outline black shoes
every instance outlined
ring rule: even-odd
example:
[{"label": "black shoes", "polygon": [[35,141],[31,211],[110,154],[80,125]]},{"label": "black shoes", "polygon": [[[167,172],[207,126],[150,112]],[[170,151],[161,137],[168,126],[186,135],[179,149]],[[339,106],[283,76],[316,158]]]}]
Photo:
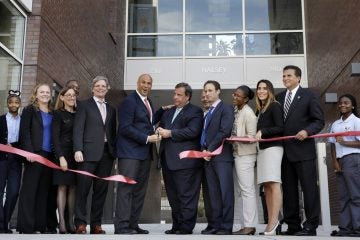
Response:
[{"label": "black shoes", "polygon": [[294,236],[316,236],[317,234],[315,229],[304,228],[304,229],[294,234]]},{"label": "black shoes", "polygon": [[290,236],[294,235],[298,232],[299,232],[303,230],[301,228],[297,229],[293,229],[289,228],[285,231],[280,233],[280,235],[286,235]]},{"label": "black shoes", "polygon": [[128,234],[126,235],[138,234],[138,233],[135,229],[127,228],[124,228],[117,230],[113,233],[116,234]]},{"label": "black shoes", "polygon": [[173,229],[168,229],[170,230],[166,230],[165,233],[166,234],[177,234],[175,233],[179,230]]},{"label": "black shoes", "polygon": [[211,235],[214,234],[219,230],[212,228],[207,228],[203,230],[202,229],[201,234],[207,235]]},{"label": "black shoes", "polygon": [[169,234],[184,235],[191,234],[194,232],[190,231],[184,230],[168,229],[170,230],[166,230],[165,233],[165,234]]},{"label": "black shoes", "polygon": [[216,231],[215,235],[232,235],[232,230],[221,229],[217,231]]},{"label": "black shoes", "polygon": [[138,225],[136,228],[132,228],[138,233],[136,234],[149,234],[149,231],[144,229],[141,229]]}]

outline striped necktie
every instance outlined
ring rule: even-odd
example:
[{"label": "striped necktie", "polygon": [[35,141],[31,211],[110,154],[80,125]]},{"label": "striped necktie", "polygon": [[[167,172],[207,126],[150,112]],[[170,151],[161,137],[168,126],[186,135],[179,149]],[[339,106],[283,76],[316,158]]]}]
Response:
[{"label": "striped necktie", "polygon": [[284,106],[284,122],[285,120],[287,115],[291,104],[292,94],[292,93],[290,90],[289,92],[286,99]]}]

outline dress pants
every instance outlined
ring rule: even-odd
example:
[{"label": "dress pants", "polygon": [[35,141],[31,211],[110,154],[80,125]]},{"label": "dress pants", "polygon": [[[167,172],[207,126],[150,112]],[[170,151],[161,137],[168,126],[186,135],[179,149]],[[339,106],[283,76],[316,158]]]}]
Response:
[{"label": "dress pants", "polygon": [[212,216],[213,224],[215,229],[220,229],[228,231],[232,231],[234,218],[234,193],[233,170],[233,162],[218,162],[210,160],[209,162],[205,162],[205,168],[211,205],[212,209]]},{"label": "dress pants", "polygon": [[318,227],[319,222],[320,206],[319,193],[317,183],[317,170],[315,162],[315,159],[305,161],[293,162],[289,162],[285,154],[282,163],[282,171],[281,169],[282,177],[283,199],[284,221],[287,224],[289,229],[296,230],[301,228],[301,222],[299,210],[299,198],[298,181],[300,181],[301,188],[303,192],[304,200],[304,206],[306,219],[302,227],[314,230]]},{"label": "dress pants", "polygon": [[143,206],[145,198],[148,182],[150,170],[151,163],[151,159],[150,154],[148,160],[124,159],[118,159],[118,168],[119,174],[126,176],[136,181],[138,183],[134,184],[118,183],[117,191],[116,206],[114,222],[115,232],[117,232],[122,229],[130,228],[134,228],[138,227],[138,223]]},{"label": "dress pants", "polygon": [[[81,224],[87,224],[87,198],[90,192],[91,185],[93,188],[91,201],[90,222],[90,226],[101,225],[101,219],[103,214],[103,210],[105,202],[108,189],[108,181],[97,179],[79,174],[77,174],[76,201],[75,199],[75,218],[74,220],[75,226],[79,226]],[[78,170],[86,171],[94,174],[100,177],[107,177],[110,175],[113,168],[113,157],[109,152],[107,147],[105,147],[103,155],[100,161],[95,162],[86,160],[78,165]]]},{"label": "dress pants", "polygon": [[339,229],[343,231],[360,233],[360,154],[350,154],[345,156],[339,160],[342,170],[336,174],[339,195],[340,197],[340,219]]},{"label": "dress pants", "polygon": [[182,230],[186,232],[192,232],[195,226],[197,217],[197,212],[200,189],[202,171],[202,167],[184,169],[176,170],[170,170],[167,165],[166,160],[162,160],[162,168],[164,180],[165,187],[172,212],[172,221],[173,219],[172,229],[177,230]]},{"label": "dress pants", "polygon": [[235,198],[241,198],[242,202],[242,210],[240,214],[244,215],[243,216],[243,220],[242,227],[256,227],[258,220],[257,201],[256,197],[255,180],[255,170],[256,154],[250,154],[252,155],[237,156],[235,157],[234,166],[234,178]]},{"label": "dress pants", "polygon": [[207,228],[214,228],[213,225],[211,213],[211,206],[210,199],[207,182],[206,177],[205,168],[202,168],[202,177],[201,181],[202,193],[204,205],[205,215],[208,223]]},{"label": "dress pants", "polygon": [[[11,154],[7,154],[7,159],[0,159],[0,201],[1,199],[0,206],[0,231],[9,229],[9,222],[15,207],[19,192],[20,185],[21,181],[22,167],[21,159],[16,155]],[[6,190],[6,195],[5,202],[3,203],[5,188]]]},{"label": "dress pants", "polygon": [[[29,162],[25,161],[24,170],[22,183],[19,198],[17,224],[17,231],[24,233],[33,233],[37,231],[44,232],[46,231],[47,223],[47,198],[50,186],[51,186],[52,180],[49,168],[36,162]],[[43,151],[36,153],[49,159],[52,155]]]}]

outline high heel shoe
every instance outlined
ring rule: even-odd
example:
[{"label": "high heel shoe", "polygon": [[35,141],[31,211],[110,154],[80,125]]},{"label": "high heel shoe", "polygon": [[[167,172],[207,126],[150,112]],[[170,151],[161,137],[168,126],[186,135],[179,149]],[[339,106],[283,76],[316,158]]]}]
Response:
[{"label": "high heel shoe", "polygon": [[269,236],[280,235],[281,231],[281,225],[279,221],[278,221],[271,231],[266,232],[268,231],[265,231],[258,234],[260,235],[264,235]]}]

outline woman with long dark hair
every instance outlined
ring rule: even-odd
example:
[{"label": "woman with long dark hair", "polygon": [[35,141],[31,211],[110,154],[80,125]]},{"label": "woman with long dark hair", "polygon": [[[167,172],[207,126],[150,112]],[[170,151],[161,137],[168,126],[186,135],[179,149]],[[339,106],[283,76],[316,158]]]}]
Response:
[{"label": "woman with long dark hair", "polygon": [[[279,215],[282,204],[281,175],[281,163],[284,149],[283,151],[282,141],[273,141],[269,142],[259,142],[259,149],[257,159],[257,172],[258,184],[263,184],[265,194],[268,217],[268,223],[264,232],[259,234],[268,235],[275,235],[280,232]],[[257,82],[256,99],[256,111],[258,118],[256,138],[258,140],[282,136],[284,129],[283,116],[281,106],[275,99],[273,84],[268,80],[264,79]]]}]

